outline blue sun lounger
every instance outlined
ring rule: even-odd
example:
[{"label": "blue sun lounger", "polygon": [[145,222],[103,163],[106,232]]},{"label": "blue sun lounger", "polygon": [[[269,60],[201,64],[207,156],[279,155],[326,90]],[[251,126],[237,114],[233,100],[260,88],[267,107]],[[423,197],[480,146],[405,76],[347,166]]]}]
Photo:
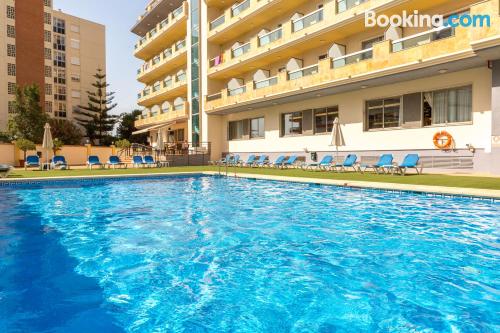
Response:
[{"label": "blue sun lounger", "polygon": [[408,154],[404,159],[402,163],[398,165],[392,165],[384,166],[390,173],[391,171],[393,175],[396,174],[405,175],[408,169],[415,169],[417,173],[417,174],[421,174],[421,170],[419,170],[419,164],[420,158],[418,154]]},{"label": "blue sun lounger", "polygon": [[247,160],[247,161],[240,163],[241,166],[247,167],[251,166],[255,163],[256,159],[256,156],[254,155],[250,155]]},{"label": "blue sun lounger", "polygon": [[280,155],[274,162],[266,164],[270,167],[281,167],[283,164],[286,156]]},{"label": "blue sun lounger", "polygon": [[132,161],[133,167],[135,167],[136,168],[145,166],[145,163],[143,157],[138,155],[136,155],[132,157]]},{"label": "blue sun lounger", "polygon": [[293,167],[296,162],[298,158],[299,157],[295,155],[291,155],[287,160],[283,162],[281,167],[284,168],[288,168]]},{"label": "blue sun lounger", "polygon": [[264,167],[268,162],[268,156],[266,155],[261,155],[252,165],[252,167]]},{"label": "blue sun lounger", "polygon": [[60,155],[53,156],[51,168],[55,169],[57,168],[62,170],[65,169],[69,169],[69,165],[66,160],[64,156]]},{"label": "blue sun lounger", "polygon": [[104,166],[100,161],[98,156],[94,156],[92,155],[88,157],[87,163],[87,167],[91,169],[89,170],[92,170],[93,166],[98,166],[102,168]]},{"label": "blue sun lounger", "polygon": [[326,170],[332,167],[333,158],[331,155],[327,155],[323,157],[323,159],[319,162],[307,163],[302,166],[302,169],[313,169]]},{"label": "blue sun lounger", "polygon": [[377,173],[378,173],[384,172],[384,167],[386,167],[392,165],[394,159],[392,154],[383,154],[385,155],[381,155],[377,163],[372,165],[363,164],[359,166],[359,171],[362,173],[366,172],[369,169],[371,169]]},{"label": "blue sun lounger", "polygon": [[24,163],[25,170],[28,168],[41,168],[40,159],[37,155],[29,155],[31,156],[27,156],[26,158],[25,165]]},{"label": "blue sun lounger", "polygon": [[356,171],[356,166],[357,160],[358,158],[356,154],[351,154],[347,155],[344,161],[345,162],[335,164],[333,167],[333,170],[339,172],[344,172],[348,170],[346,169],[353,168],[354,171]]},{"label": "blue sun lounger", "polygon": [[112,156],[110,156],[108,162],[106,163],[109,168],[113,168],[114,170],[117,166],[119,167],[123,167],[127,168],[127,165],[121,161],[119,157],[114,155]]},{"label": "blue sun lounger", "polygon": [[144,165],[150,167],[158,167],[158,163],[154,160],[153,156],[149,155],[145,155],[147,156],[144,156]]}]

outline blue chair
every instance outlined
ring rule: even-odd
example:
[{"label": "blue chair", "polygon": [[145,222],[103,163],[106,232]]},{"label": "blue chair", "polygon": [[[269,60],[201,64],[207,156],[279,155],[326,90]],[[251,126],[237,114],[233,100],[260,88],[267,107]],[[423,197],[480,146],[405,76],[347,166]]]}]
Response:
[{"label": "blue chair", "polygon": [[281,167],[284,168],[288,168],[293,167],[296,162],[298,158],[299,157],[295,155],[291,155],[287,160],[283,162]]},{"label": "blue chair", "polygon": [[144,165],[150,167],[158,167],[158,164],[153,157],[154,156],[149,155],[145,155],[147,156],[144,156]]},{"label": "blue chair", "polygon": [[344,172],[348,170],[346,169],[353,168],[354,171],[356,171],[356,166],[357,160],[358,158],[356,154],[351,154],[347,155],[344,161],[345,162],[335,164],[333,167],[334,171],[337,171]]},{"label": "blue chair", "polygon": [[243,162],[239,165],[244,166],[248,167],[251,166],[255,163],[256,159],[256,156],[254,155],[250,155],[247,160],[246,162]]},{"label": "blue chair", "polygon": [[240,162],[240,155],[234,155],[234,157],[232,159],[230,158],[227,163],[228,163],[229,166],[237,166]]},{"label": "blue chair", "polygon": [[382,173],[380,172],[384,173],[384,168],[393,164],[393,159],[394,159],[392,154],[383,154],[385,155],[381,155],[377,163],[372,165],[363,164],[359,166],[359,171],[363,173],[370,169],[374,170],[377,174]]},{"label": "blue chair", "polygon": [[27,156],[26,159],[24,166],[25,166],[25,170],[28,168],[41,168],[40,159],[37,155],[29,155],[31,156]]},{"label": "blue chair", "polygon": [[111,168],[115,169],[117,167],[115,166],[121,167],[125,167],[126,169],[127,165],[126,164],[122,162],[118,156],[113,156],[115,155],[111,156],[110,155],[108,162],[105,164],[107,164],[109,168]]},{"label": "blue chair", "polygon": [[57,155],[53,157],[52,162],[52,167],[53,169],[57,168],[62,169],[69,169],[69,165],[66,160],[64,156],[58,155]]},{"label": "blue chair", "polygon": [[262,155],[253,163],[252,167],[263,167],[267,165],[268,161],[268,156],[266,155]]},{"label": "blue chair", "polygon": [[326,170],[332,167],[333,158],[331,155],[327,155],[323,157],[323,159],[319,162],[320,163],[316,162],[305,164],[301,167],[304,169],[310,169],[312,170],[314,168],[321,170]]},{"label": "blue chair", "polygon": [[100,161],[98,156],[94,156],[92,155],[88,157],[87,163],[87,167],[91,169],[89,170],[92,170],[93,166],[98,166],[102,168],[103,167],[104,167],[102,163]]},{"label": "blue chair", "polygon": [[133,156],[132,161],[133,166],[136,167],[145,166],[145,163],[142,157],[143,156],[141,156],[135,155],[137,156]]},{"label": "blue chair", "polygon": [[268,164],[266,164],[270,167],[281,167],[283,164],[285,160],[285,156],[281,155],[273,162]]},{"label": "blue chair", "polygon": [[420,175],[422,170],[420,169],[419,171],[419,164],[420,158],[418,154],[407,154],[402,163],[398,165],[392,165],[384,166],[388,171],[392,172],[393,176],[395,174],[405,175],[408,169],[415,169],[418,175]]}]

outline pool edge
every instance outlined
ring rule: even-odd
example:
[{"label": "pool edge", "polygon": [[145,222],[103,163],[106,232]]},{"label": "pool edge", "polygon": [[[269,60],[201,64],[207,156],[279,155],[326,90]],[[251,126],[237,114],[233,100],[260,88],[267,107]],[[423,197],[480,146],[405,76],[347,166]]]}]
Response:
[{"label": "pool edge", "polygon": [[[374,189],[388,191],[407,192],[446,196],[475,198],[500,200],[500,190],[477,189],[469,188],[420,185],[378,182],[356,181],[349,181],[329,179],[324,179],[301,177],[294,177],[240,173],[231,172],[227,177],[264,180],[325,185],[356,189]],[[77,180],[100,179],[148,178],[154,177],[183,176],[195,176],[199,175],[216,176],[221,175],[215,171],[194,171],[192,172],[172,172],[162,173],[140,174],[106,175],[66,176],[38,178],[18,178],[14,179],[10,178],[0,179],[0,184],[4,185],[7,184],[40,183],[57,180]]]}]

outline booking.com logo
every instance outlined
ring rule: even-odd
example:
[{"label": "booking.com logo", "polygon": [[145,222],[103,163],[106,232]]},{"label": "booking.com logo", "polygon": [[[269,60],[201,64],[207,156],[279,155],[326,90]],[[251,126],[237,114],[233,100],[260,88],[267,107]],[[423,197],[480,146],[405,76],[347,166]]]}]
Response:
[{"label": "booking.com logo", "polygon": [[490,15],[472,15],[468,13],[457,14],[451,15],[445,18],[443,15],[439,15],[419,14],[418,10],[413,11],[410,15],[406,10],[400,15],[394,15],[390,16],[386,15],[377,15],[375,11],[371,10],[365,11],[365,27],[380,27],[384,28],[390,26],[406,28],[422,28],[426,27],[431,28],[446,26],[456,27],[460,26],[465,27],[491,27],[491,19]]}]

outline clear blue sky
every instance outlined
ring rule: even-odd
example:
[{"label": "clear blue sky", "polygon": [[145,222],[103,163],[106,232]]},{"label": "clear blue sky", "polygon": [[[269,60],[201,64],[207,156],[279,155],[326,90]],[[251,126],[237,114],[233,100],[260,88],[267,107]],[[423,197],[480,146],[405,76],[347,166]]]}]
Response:
[{"label": "clear blue sky", "polygon": [[111,86],[110,89],[116,92],[116,100],[118,106],[113,113],[129,112],[137,107],[137,94],[142,87],[136,80],[137,71],[141,62],[133,57],[134,44],[137,40],[137,36],[131,33],[130,29],[134,24],[137,18],[143,11],[147,1],[145,0],[54,0],[54,10],[60,9],[64,12],[106,25],[107,59],[107,66],[108,82]]}]

